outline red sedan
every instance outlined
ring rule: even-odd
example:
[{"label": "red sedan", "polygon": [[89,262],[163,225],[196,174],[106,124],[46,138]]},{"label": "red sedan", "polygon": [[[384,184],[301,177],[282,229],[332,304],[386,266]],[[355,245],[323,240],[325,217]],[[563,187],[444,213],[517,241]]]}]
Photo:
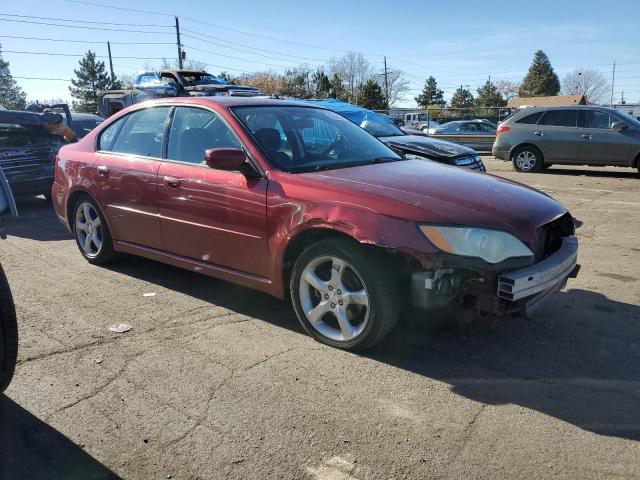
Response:
[{"label": "red sedan", "polygon": [[346,350],[372,346],[393,328],[406,301],[425,309],[460,303],[482,314],[506,315],[515,311],[527,314],[547,296],[562,287],[576,269],[577,248],[571,216],[558,202],[534,190],[506,180],[424,160],[405,159],[343,117],[325,109],[276,99],[224,97],[196,97],[159,100],[132,106],[109,119],[76,144],[65,146],[57,158],[52,196],[57,215],[74,234],[82,255],[93,264],[105,264],[118,252],[139,255],[267,292],[280,298],[290,296],[298,318],[307,331],[318,340]]}]

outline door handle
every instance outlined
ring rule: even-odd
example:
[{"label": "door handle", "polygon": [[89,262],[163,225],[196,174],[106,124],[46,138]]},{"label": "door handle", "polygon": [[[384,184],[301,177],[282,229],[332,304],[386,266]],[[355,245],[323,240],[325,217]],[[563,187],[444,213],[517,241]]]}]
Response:
[{"label": "door handle", "polygon": [[592,135],[588,134],[583,134],[581,137],[584,139],[590,140],[592,139]]},{"label": "door handle", "polygon": [[98,174],[102,176],[108,176],[109,170],[107,166],[106,166],[100,165],[102,166],[97,166],[96,171],[97,169]]},{"label": "door handle", "polygon": [[179,188],[180,184],[181,184],[181,180],[177,178],[168,176],[163,177],[163,182],[167,187],[172,188]]},{"label": "door handle", "polygon": [[541,131],[534,131],[533,134],[537,136],[542,136],[545,134]]}]

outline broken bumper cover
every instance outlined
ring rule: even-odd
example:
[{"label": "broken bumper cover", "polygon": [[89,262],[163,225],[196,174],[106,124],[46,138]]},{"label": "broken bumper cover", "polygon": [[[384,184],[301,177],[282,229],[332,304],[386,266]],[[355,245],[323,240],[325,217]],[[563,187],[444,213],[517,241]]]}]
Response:
[{"label": "broken bumper cover", "polygon": [[561,247],[553,254],[540,262],[525,268],[500,275],[498,279],[497,296],[502,299],[523,303],[527,313],[531,313],[536,308],[552,293],[561,289],[569,277],[575,277],[579,266],[577,265],[578,241],[575,236],[563,238]]}]

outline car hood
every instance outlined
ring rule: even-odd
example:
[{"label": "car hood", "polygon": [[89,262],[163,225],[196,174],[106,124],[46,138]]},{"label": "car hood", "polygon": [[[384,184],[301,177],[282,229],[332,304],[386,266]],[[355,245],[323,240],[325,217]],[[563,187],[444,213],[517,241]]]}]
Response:
[{"label": "car hood", "polygon": [[400,161],[318,172],[298,174],[314,181],[314,187],[342,193],[342,203],[346,192],[352,205],[358,204],[368,209],[374,209],[379,213],[418,222],[430,222],[442,224],[466,225],[505,230],[526,242],[535,242],[538,228],[566,213],[566,209],[559,203],[547,195],[534,189],[503,178],[437,163],[418,160],[405,160]]},{"label": "car hood", "polygon": [[425,136],[403,135],[395,136],[379,137],[380,140],[391,147],[395,147],[404,151],[427,156],[435,160],[447,161],[466,156],[477,155],[473,149],[454,143],[435,139]]}]

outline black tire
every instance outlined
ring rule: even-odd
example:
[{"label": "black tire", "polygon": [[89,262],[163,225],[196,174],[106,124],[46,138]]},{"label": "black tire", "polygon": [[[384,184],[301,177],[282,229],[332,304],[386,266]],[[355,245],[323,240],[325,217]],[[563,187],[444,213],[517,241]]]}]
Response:
[{"label": "black tire", "polygon": [[[364,350],[377,343],[391,331],[398,321],[402,309],[403,297],[400,290],[399,278],[393,264],[381,253],[363,246],[352,240],[340,238],[329,238],[313,244],[306,248],[295,261],[291,277],[290,286],[291,299],[298,319],[310,336],[322,343],[345,350]],[[349,340],[331,338],[321,333],[309,320],[302,304],[305,295],[301,290],[301,279],[306,268],[326,257],[333,257],[347,263],[348,267],[345,272],[362,285],[361,289],[366,291],[368,298],[368,307],[357,305],[344,307],[344,311],[353,314],[355,308],[366,321],[362,321],[355,329],[361,328],[360,332]],[[337,316],[330,311],[322,317],[330,324],[333,319],[337,325]],[[314,290],[319,304],[324,294],[310,286],[309,290]],[[333,275],[335,266],[332,262],[329,272]],[[337,285],[345,285],[342,279]],[[333,297],[325,302],[334,301]],[[319,322],[325,327],[325,321]],[[334,281],[328,280],[329,285]],[[338,294],[341,290],[335,289]],[[330,303],[332,307],[337,304]]]},{"label": "black tire", "polygon": [[[71,225],[75,240],[80,252],[89,263],[97,265],[103,265],[112,261],[116,256],[113,246],[113,242],[107,222],[102,212],[97,203],[89,195],[83,195],[77,198],[72,211],[72,215],[69,221]],[[100,248],[96,248],[96,253],[92,254],[86,251],[81,243],[79,234],[76,229],[76,218],[78,209],[82,208],[84,204],[90,204],[100,220],[100,225],[102,242]]]},{"label": "black tire", "polygon": [[[527,172],[527,173],[540,171],[543,167],[544,163],[543,157],[541,151],[536,147],[532,145],[524,145],[515,149],[511,157],[513,165],[515,170],[521,172]],[[526,157],[526,163],[524,157],[521,161],[520,156]],[[525,167],[528,163],[531,167]]]},{"label": "black tire", "polygon": [[542,170],[547,170],[552,166],[554,165],[551,163],[544,163],[542,167]]},{"label": "black tire", "polygon": [[18,344],[18,329],[15,308],[9,286],[4,271],[0,265],[0,392],[4,391],[11,381],[14,373],[17,358]]}]

